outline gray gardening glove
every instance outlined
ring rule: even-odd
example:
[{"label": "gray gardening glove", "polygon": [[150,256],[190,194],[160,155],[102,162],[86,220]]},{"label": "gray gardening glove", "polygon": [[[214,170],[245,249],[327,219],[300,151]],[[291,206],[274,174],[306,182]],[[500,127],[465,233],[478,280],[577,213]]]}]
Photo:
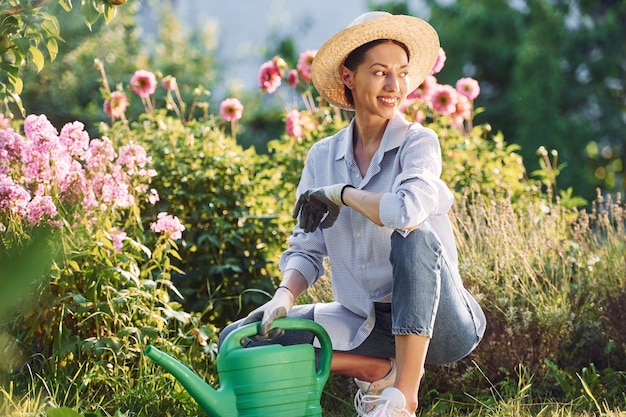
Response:
[{"label": "gray gardening glove", "polygon": [[299,218],[299,226],[307,233],[315,231],[319,227],[324,229],[332,226],[337,219],[344,204],[342,200],[342,192],[347,187],[353,187],[344,183],[308,190],[300,196],[291,215],[295,218]]},{"label": "gray gardening glove", "polygon": [[285,287],[279,287],[276,291],[272,299],[263,305],[252,311],[244,320],[240,326],[251,323],[261,321],[257,335],[251,337],[251,340],[258,341],[274,339],[281,336],[285,331],[280,328],[275,328],[269,331],[275,319],[279,318],[286,317],[288,311],[293,307],[294,297],[291,291]]}]

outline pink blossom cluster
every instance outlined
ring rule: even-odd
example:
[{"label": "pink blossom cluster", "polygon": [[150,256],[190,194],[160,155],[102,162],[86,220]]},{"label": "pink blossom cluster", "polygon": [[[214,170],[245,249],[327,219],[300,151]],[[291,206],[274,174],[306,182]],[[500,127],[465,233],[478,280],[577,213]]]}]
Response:
[{"label": "pink blossom cluster", "polygon": [[462,128],[465,121],[470,121],[473,115],[473,103],[480,93],[479,83],[473,78],[465,77],[458,80],[454,87],[446,84],[439,84],[435,76],[443,68],[446,58],[445,51],[441,47],[438,57],[430,74],[418,88],[408,95],[402,109],[406,113],[411,111],[414,120],[420,122],[426,119],[426,109],[437,115],[450,117],[452,126]]},{"label": "pink blossom cluster", "polygon": [[299,55],[299,58],[295,69],[289,69],[285,61],[281,57],[277,56],[261,65],[259,72],[259,85],[262,91],[270,94],[275,92],[282,83],[282,80],[285,76],[289,86],[295,88],[301,78],[305,83],[311,83],[311,67],[313,59],[318,51],[314,50],[306,50]]},{"label": "pink blossom cluster", "polygon": [[170,239],[175,240],[182,238],[182,233],[185,229],[184,225],[182,225],[179,219],[175,216],[170,215],[165,212],[162,212],[158,214],[156,222],[151,223],[150,227],[153,232],[159,233],[166,238]]},{"label": "pink blossom cluster", "polygon": [[286,116],[286,129],[289,136],[298,138],[302,137],[303,133],[302,125],[301,120],[301,113],[295,109],[288,112]]},{"label": "pink blossom cluster", "polygon": [[[24,137],[10,128],[0,128],[0,222],[20,220],[32,228],[44,222],[56,226],[61,226],[60,205],[81,207],[80,218],[67,220],[94,222],[102,213],[121,208],[126,208],[137,203],[136,197],[148,194],[148,186],[156,171],[149,168],[151,159],[140,145],[132,143],[120,147],[117,153],[109,138],[90,139],[81,122],[66,123],[59,134],[45,116],[29,115],[24,121]],[[150,191],[153,202],[156,191]]]}]

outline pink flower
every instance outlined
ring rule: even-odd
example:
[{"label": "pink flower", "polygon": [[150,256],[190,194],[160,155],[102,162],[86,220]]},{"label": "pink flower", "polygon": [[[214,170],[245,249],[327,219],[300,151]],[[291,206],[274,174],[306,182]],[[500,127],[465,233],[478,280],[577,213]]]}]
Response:
[{"label": "pink flower", "polygon": [[281,84],[281,75],[279,69],[273,61],[267,61],[260,67],[259,76],[259,84],[262,90],[270,94],[276,91]]},{"label": "pink flower", "polygon": [[11,126],[11,120],[10,118],[6,118],[3,114],[0,113],[0,130],[5,129],[9,129]]},{"label": "pink flower", "polygon": [[458,80],[456,84],[456,90],[462,95],[466,97],[470,100],[474,100],[480,93],[480,89],[478,81],[472,78],[466,77]]},{"label": "pink flower", "polygon": [[297,70],[293,69],[288,72],[288,78],[287,76],[288,83],[291,87],[295,88],[297,86],[299,78]]},{"label": "pink flower", "polygon": [[299,56],[297,66],[298,72],[303,80],[306,82],[311,82],[311,66],[314,58],[318,50],[308,50],[303,52]]},{"label": "pink flower", "polygon": [[111,230],[109,234],[109,235],[114,246],[116,252],[118,253],[122,251],[123,246],[123,242],[127,237],[127,233],[123,230],[119,228],[114,228],[116,229]]},{"label": "pink flower", "polygon": [[287,68],[287,64],[284,60],[284,59],[279,56],[275,56],[272,60],[272,62],[278,71],[280,76],[283,77],[284,73],[284,72]]},{"label": "pink flower", "polygon": [[5,209],[21,216],[26,214],[27,210],[27,206],[31,197],[28,191],[20,185],[15,183],[12,178],[0,173],[0,209]]},{"label": "pink flower", "polygon": [[230,122],[235,121],[241,119],[244,107],[238,99],[234,98],[228,98],[223,101],[220,105],[220,114],[225,120]]},{"label": "pink flower", "polygon": [[413,121],[420,123],[423,123],[426,119],[426,115],[424,111],[420,109],[418,109],[415,113],[413,117]]},{"label": "pink flower", "polygon": [[421,85],[407,96],[407,99],[413,99],[430,100],[431,95],[436,91],[439,85],[436,78],[432,75],[428,75],[425,79]]},{"label": "pink flower", "polygon": [[444,66],[446,59],[446,55],[444,50],[440,47],[437,58],[433,67],[430,74],[432,75],[440,72]]},{"label": "pink flower", "polygon": [[150,224],[151,230],[157,233],[161,233],[169,239],[176,240],[182,238],[182,233],[185,229],[184,225],[181,224],[179,220],[176,216],[169,215],[165,212],[160,212],[157,217],[157,221]]},{"label": "pink flower", "polygon": [[457,93],[455,89],[448,85],[440,85],[438,89],[433,93],[432,97],[432,101],[433,109],[437,112],[442,115],[450,115],[456,111],[457,97]]},{"label": "pink flower", "polygon": [[43,196],[37,195],[29,202],[27,208],[28,212],[27,216],[27,220],[30,226],[37,226],[46,216],[50,219],[54,218],[57,214],[57,209],[50,196]]},{"label": "pink flower", "polygon": [[159,195],[156,189],[152,188],[151,188],[149,192],[148,201],[153,205],[160,200]]},{"label": "pink flower", "polygon": [[24,122],[24,132],[26,137],[39,147],[39,145],[49,149],[49,145],[57,139],[57,132],[45,115],[28,115]]},{"label": "pink flower", "polygon": [[115,159],[116,155],[110,139],[104,137],[100,139],[95,139],[90,142],[88,150],[85,156],[85,161],[87,165],[93,172],[104,171],[109,164]]},{"label": "pink flower", "polygon": [[14,163],[19,164],[22,159],[22,150],[30,145],[17,133],[12,129],[7,129],[5,130],[0,130],[0,174],[8,172],[9,169]]},{"label": "pink flower", "polygon": [[145,70],[137,70],[131,78],[130,83],[133,90],[136,94],[143,98],[145,98],[151,95],[155,92],[157,84],[156,77],[152,72]]},{"label": "pink flower", "polygon": [[114,91],[111,95],[110,99],[105,100],[104,105],[104,110],[107,115],[113,119],[122,118],[129,104],[128,100],[124,93],[119,91]]},{"label": "pink flower", "polygon": [[146,150],[140,145],[131,141],[130,143],[121,147],[118,152],[117,164],[126,168],[128,174],[132,175],[140,171],[140,169],[152,162],[152,158],[148,156]]},{"label": "pink flower", "polygon": [[176,78],[170,75],[168,75],[161,80],[161,84],[165,90],[170,91],[175,90],[177,87],[177,83]]},{"label": "pink flower", "polygon": [[452,125],[455,127],[462,127],[465,120],[469,120],[472,115],[472,107],[470,99],[465,96],[461,94],[457,94],[457,99],[456,110],[452,115],[453,121]]},{"label": "pink flower", "polygon": [[84,129],[84,124],[77,121],[72,123],[66,123],[62,129],[59,137],[60,141],[68,151],[70,155],[79,157],[83,155],[88,148],[90,140],[89,135]]},{"label": "pink flower", "polygon": [[303,131],[300,118],[300,112],[297,110],[292,110],[286,114],[286,130],[290,137],[294,137],[298,137],[296,138],[302,137]]}]

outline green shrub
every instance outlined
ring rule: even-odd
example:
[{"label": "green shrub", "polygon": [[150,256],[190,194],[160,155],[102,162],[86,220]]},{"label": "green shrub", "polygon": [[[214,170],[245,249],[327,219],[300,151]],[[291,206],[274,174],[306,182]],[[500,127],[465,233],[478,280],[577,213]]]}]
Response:
[{"label": "green shrub", "polygon": [[[141,207],[147,205],[148,187],[154,174],[144,149],[133,142],[119,142],[115,145],[106,138],[90,139],[81,123],[66,124],[59,134],[44,116],[31,115],[25,120],[23,137],[12,129],[0,129],[3,162],[7,168],[1,175],[2,189],[0,250],[4,260],[13,255],[19,256],[16,269],[3,265],[2,283],[18,278],[36,284],[31,294],[14,292],[12,296],[20,298],[0,319],[2,367],[0,377],[3,382],[11,377],[22,390],[34,381],[49,391],[51,403],[77,401],[88,408],[98,406],[110,412],[125,402],[136,402],[139,398],[133,392],[150,391],[167,380],[148,378],[154,367],[143,359],[142,351],[149,342],[162,345],[164,349],[181,353],[183,345],[192,345],[199,358],[212,355],[214,328],[200,326],[197,320],[170,299],[170,294],[176,291],[170,275],[177,271],[170,259],[179,257],[177,242],[182,230],[176,218],[165,213],[146,220],[150,231],[144,229]],[[39,252],[33,248],[50,248],[43,261]],[[151,401],[145,398],[141,407],[151,407]],[[32,262],[37,268],[22,268]],[[190,407],[182,401],[180,407]],[[207,337],[198,337],[202,331]]]}]

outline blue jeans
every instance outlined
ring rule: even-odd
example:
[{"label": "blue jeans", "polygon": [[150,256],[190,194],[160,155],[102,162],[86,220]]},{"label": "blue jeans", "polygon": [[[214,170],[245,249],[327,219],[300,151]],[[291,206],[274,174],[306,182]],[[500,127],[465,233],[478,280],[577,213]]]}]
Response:
[{"label": "blue jeans", "polygon": [[[393,268],[393,286],[391,303],[375,303],[376,321],[373,331],[361,345],[349,352],[373,357],[390,358],[395,357],[395,335],[406,335],[414,334],[431,337],[426,360],[426,364],[446,364],[460,360],[474,350],[482,338],[486,324],[485,316],[479,305],[464,287],[457,269],[451,268],[443,254],[442,245],[439,239],[429,226],[425,224],[403,237],[395,231],[392,235],[390,260]],[[313,342],[313,335],[305,331],[285,331],[284,335],[270,342],[249,342],[253,344],[276,343],[287,345]],[[295,305],[287,316],[313,320],[314,305]],[[226,327],[220,335],[220,344],[224,337],[240,324],[241,320]]]}]

